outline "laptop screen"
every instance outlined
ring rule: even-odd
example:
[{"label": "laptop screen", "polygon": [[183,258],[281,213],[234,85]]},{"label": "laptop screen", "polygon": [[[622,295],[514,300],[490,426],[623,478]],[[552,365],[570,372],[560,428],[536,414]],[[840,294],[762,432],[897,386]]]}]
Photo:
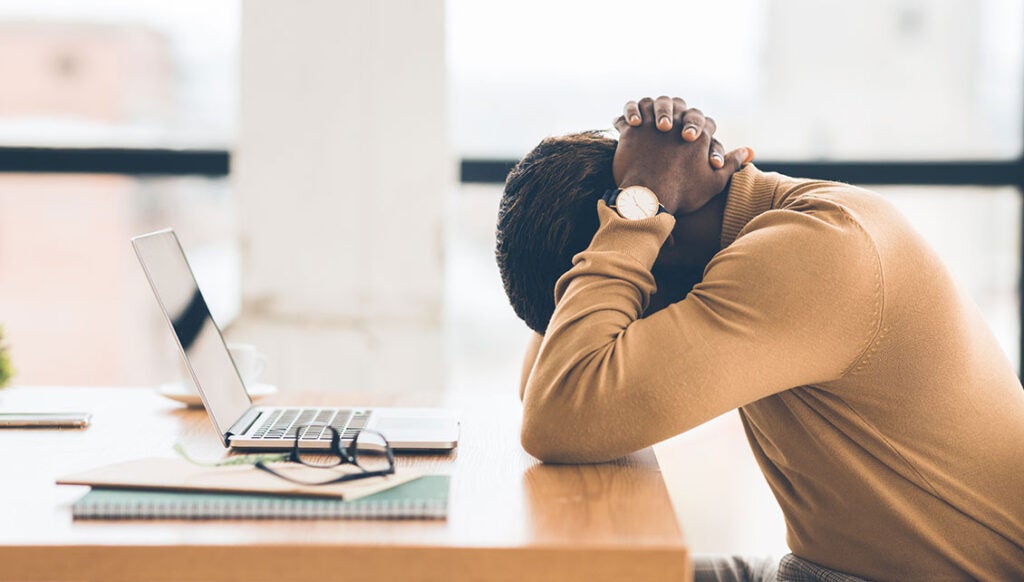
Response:
[{"label": "laptop screen", "polygon": [[131,240],[156,297],[169,323],[192,375],[192,379],[203,398],[210,416],[219,432],[224,435],[230,428],[251,406],[251,401],[219,330],[210,313],[175,233],[169,230],[144,235]]}]

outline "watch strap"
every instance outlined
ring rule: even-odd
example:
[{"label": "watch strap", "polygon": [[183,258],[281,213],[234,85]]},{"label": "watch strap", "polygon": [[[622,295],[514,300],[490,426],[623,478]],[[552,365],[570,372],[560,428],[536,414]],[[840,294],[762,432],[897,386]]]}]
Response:
[{"label": "watch strap", "polygon": [[605,202],[610,208],[614,208],[618,196],[622,189],[620,188],[613,189],[608,189],[603,193],[602,198]]}]

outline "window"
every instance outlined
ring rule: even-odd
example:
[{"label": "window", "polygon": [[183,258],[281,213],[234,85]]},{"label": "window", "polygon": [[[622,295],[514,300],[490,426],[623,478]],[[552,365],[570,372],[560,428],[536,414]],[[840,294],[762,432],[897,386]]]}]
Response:
[{"label": "window", "polygon": [[132,236],[173,225],[193,259],[193,265],[219,321],[230,321],[239,309],[240,264],[233,197],[226,179],[227,151],[235,138],[239,12],[238,1],[184,1],[172,2],[14,0],[0,4],[0,76],[5,82],[0,96],[0,166],[9,173],[0,174],[0,317],[21,384],[111,385],[151,383],[176,376],[175,350],[128,242]]},{"label": "window", "polygon": [[[745,0],[727,3],[681,3],[659,0],[624,4],[571,1],[554,3],[531,0],[498,7],[466,0],[448,0],[449,19],[452,131],[456,151],[462,156],[462,181],[482,183],[462,189],[460,198],[485,196],[489,203],[465,203],[479,212],[459,215],[479,229],[493,224],[501,183],[510,165],[546,135],[608,127],[626,100],[663,94],[682,96],[718,120],[719,136],[728,148],[747,144],[757,149],[759,166],[797,176],[823,177],[863,184],[892,198],[933,243],[980,306],[1011,360],[1019,363],[1021,350],[1018,282],[1021,271],[1021,151],[1024,132],[1024,6],[1012,0],[874,0],[852,3],[805,0]],[[487,312],[511,312],[492,273],[481,270],[477,276],[463,275],[463,281],[495,281],[496,290],[472,289],[476,297],[494,297]],[[479,263],[494,246],[481,245]],[[456,300],[452,310],[469,309]]]}]

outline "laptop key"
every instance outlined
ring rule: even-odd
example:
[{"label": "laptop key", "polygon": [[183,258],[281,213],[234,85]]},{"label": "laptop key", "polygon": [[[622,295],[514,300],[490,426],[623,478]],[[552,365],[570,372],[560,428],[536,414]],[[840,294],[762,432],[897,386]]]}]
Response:
[{"label": "laptop key", "polygon": [[315,424],[310,426],[303,432],[302,439],[318,439],[324,427],[323,425],[317,425]]}]

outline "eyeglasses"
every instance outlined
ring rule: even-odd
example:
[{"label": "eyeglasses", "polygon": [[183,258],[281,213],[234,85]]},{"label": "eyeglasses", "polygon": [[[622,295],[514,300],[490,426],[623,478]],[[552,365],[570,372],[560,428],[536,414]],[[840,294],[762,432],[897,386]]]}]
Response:
[{"label": "eyeglasses", "polygon": [[[384,435],[376,431],[366,429],[356,432],[350,442],[343,448],[339,431],[333,427],[325,427],[332,432],[328,451],[302,448],[302,438],[309,427],[298,427],[295,431],[295,438],[292,450],[288,453],[236,455],[223,460],[211,462],[198,461],[190,457],[179,443],[174,446],[175,451],[191,463],[204,466],[224,466],[249,465],[292,483],[309,486],[326,485],[373,477],[395,474],[395,466],[393,450]],[[269,463],[294,463],[313,468],[331,470],[344,466],[351,466],[354,470],[338,474],[325,480],[313,481],[300,479],[284,474]]]}]

